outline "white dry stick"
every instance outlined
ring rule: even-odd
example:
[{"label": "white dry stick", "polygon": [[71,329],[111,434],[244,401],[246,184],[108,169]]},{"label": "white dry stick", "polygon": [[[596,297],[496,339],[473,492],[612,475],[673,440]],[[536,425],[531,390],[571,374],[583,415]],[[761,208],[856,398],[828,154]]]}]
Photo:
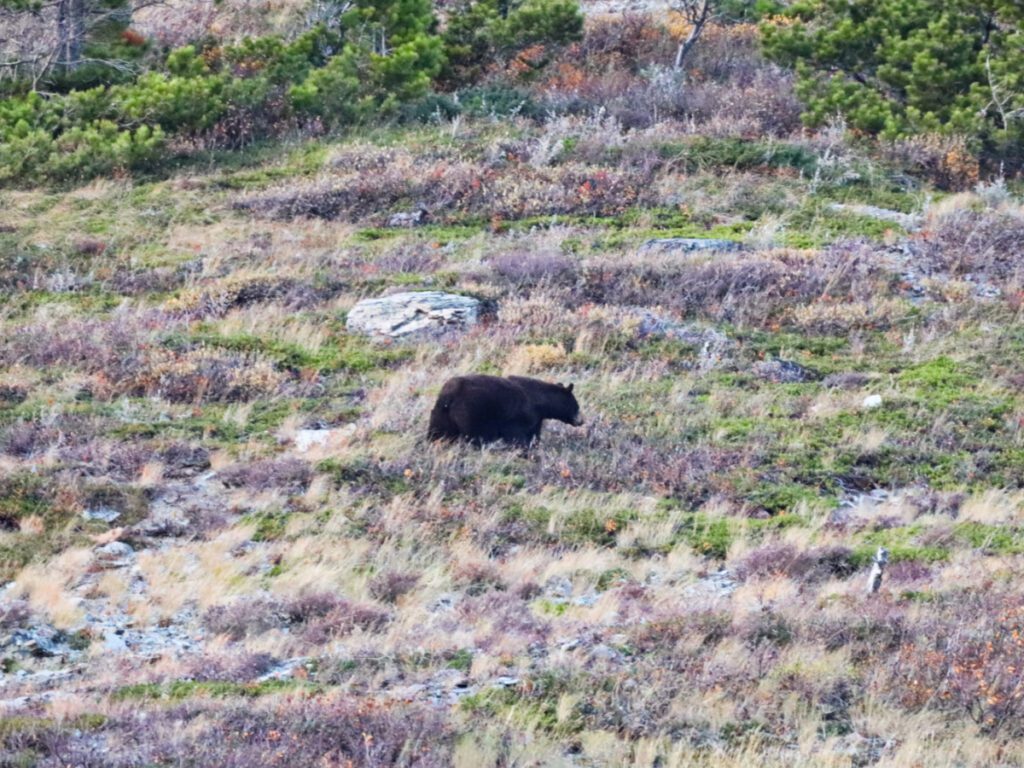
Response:
[{"label": "white dry stick", "polygon": [[873,594],[877,592],[881,586],[883,578],[884,569],[888,561],[889,555],[888,550],[883,547],[879,547],[873,559],[873,563],[868,582],[868,593]]}]

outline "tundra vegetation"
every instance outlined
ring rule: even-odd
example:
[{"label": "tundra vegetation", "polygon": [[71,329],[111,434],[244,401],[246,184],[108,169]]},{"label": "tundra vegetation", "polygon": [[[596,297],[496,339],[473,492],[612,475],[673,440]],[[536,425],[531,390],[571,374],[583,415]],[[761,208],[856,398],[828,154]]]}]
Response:
[{"label": "tundra vegetation", "polygon": [[[975,41],[966,3],[939,15],[897,13],[889,2],[872,18],[861,3],[721,3],[678,68],[674,60],[693,30],[671,13],[582,16],[565,0],[428,5],[413,1],[329,5],[177,2],[123,13],[117,4],[16,5],[4,1],[1,22],[36,32],[3,40],[0,155],[0,764],[33,766],[266,765],[964,766],[1021,764],[1024,705],[1024,324],[1024,210],[1018,176],[1020,69],[1004,66],[1018,34],[1010,3],[984,3],[991,34]],[[552,422],[532,452],[426,442],[428,415],[444,380],[473,372],[572,382],[586,422],[579,429]],[[357,301],[421,289],[479,299],[479,322],[439,334],[380,340],[345,329]],[[860,58],[863,70],[832,66],[827,30],[856,36],[858,23],[905,41]],[[868,595],[868,575],[880,547],[889,552],[880,588]],[[925,96],[928,72],[965,68]],[[920,24],[955,41],[928,48]],[[897,83],[898,61],[923,62]],[[685,237],[722,241],[706,251]]]}]

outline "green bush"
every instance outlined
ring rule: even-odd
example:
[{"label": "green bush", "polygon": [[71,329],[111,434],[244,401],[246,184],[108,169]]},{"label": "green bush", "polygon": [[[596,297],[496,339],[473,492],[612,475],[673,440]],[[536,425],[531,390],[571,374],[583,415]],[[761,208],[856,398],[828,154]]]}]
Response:
[{"label": "green bush", "polygon": [[[464,101],[427,95],[444,68],[447,53],[479,59],[480,50],[510,52],[537,42],[560,44],[580,37],[583,19],[574,0],[526,0],[512,8],[500,8],[495,0],[483,0],[452,16],[447,37],[438,36],[430,0],[358,0],[330,26],[320,25],[289,42],[279,37],[250,38],[232,46],[186,46],[169,54],[162,70],[146,72],[127,82],[115,82],[43,96],[35,92],[0,100],[0,184],[77,181],[104,174],[152,170],[169,161],[170,139],[177,146],[236,148],[254,140],[274,137],[288,127],[311,123],[332,128],[371,118],[394,115],[408,119],[428,119],[439,111],[446,115],[540,113],[524,93],[501,88],[466,92]],[[462,48],[452,42],[471,33],[484,36]]]},{"label": "green bush", "polygon": [[806,104],[805,121],[816,126],[841,113],[852,129],[893,139],[927,133],[943,133],[970,137],[984,154],[1021,161],[1024,129],[1011,115],[1024,106],[1024,7],[1010,0],[952,0],[798,0],[785,11],[787,23],[763,25],[765,50],[774,60],[796,67],[799,94]]},{"label": "green bush", "polygon": [[480,79],[489,62],[505,63],[518,52],[531,45],[561,46],[582,39],[583,31],[583,17],[576,0],[525,0],[510,7],[507,0],[468,0],[453,13],[444,34],[444,51],[447,63],[441,80],[450,87],[470,84]]}]

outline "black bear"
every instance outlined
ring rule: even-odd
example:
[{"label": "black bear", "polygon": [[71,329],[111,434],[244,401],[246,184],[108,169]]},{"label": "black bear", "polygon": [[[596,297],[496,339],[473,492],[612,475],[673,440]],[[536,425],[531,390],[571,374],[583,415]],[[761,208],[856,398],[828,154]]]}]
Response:
[{"label": "black bear", "polygon": [[428,435],[429,440],[455,440],[461,438],[480,444],[502,440],[520,446],[527,446],[539,437],[544,419],[554,419],[576,426],[583,424],[578,403],[573,393],[573,385],[556,384],[519,376],[499,377],[484,375],[454,377],[444,384],[431,413]]}]

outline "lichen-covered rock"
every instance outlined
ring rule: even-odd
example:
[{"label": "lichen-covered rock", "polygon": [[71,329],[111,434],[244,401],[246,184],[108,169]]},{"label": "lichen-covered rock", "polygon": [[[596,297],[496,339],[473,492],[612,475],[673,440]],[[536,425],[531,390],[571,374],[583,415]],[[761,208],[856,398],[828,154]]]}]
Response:
[{"label": "lichen-covered rock", "polygon": [[125,567],[132,564],[135,559],[135,553],[131,546],[123,542],[114,541],[94,549],[94,561],[97,566],[104,569],[113,569]]},{"label": "lichen-covered rock", "polygon": [[862,407],[866,409],[873,409],[881,407],[883,404],[882,396],[875,394],[865,397],[862,403]]},{"label": "lichen-covered rock", "polygon": [[440,292],[403,292],[379,298],[360,301],[353,308],[347,317],[346,326],[349,332],[392,338],[401,338],[421,334],[439,333],[447,331],[464,329],[478,322],[482,303],[475,298]]},{"label": "lichen-covered rock", "polygon": [[693,323],[680,323],[642,308],[638,308],[628,313],[627,323],[635,325],[635,331],[638,338],[669,338],[698,347],[709,344],[716,347],[727,347],[731,342],[725,334],[713,328]]},{"label": "lichen-covered rock", "polygon": [[922,216],[918,214],[910,214],[899,211],[863,204],[852,204],[834,203],[829,206],[831,210],[850,213],[855,215],[893,223],[909,231],[915,231],[921,228]]},{"label": "lichen-covered rock", "polygon": [[700,252],[736,252],[744,249],[744,244],[731,240],[712,238],[694,238],[674,237],[672,238],[660,238],[648,240],[641,245],[640,252],[690,253]]},{"label": "lichen-covered rock", "polygon": [[386,226],[390,228],[411,228],[424,225],[429,222],[429,212],[422,206],[410,211],[397,212],[388,217]]},{"label": "lichen-covered rock", "polygon": [[121,513],[113,508],[107,507],[100,507],[92,509],[86,509],[81,513],[83,518],[90,521],[98,520],[104,522],[110,523],[120,517]]},{"label": "lichen-covered rock", "polygon": [[777,358],[768,360],[760,361],[753,366],[753,373],[759,378],[776,383],[798,383],[818,379],[818,374],[811,370],[794,362]]}]

